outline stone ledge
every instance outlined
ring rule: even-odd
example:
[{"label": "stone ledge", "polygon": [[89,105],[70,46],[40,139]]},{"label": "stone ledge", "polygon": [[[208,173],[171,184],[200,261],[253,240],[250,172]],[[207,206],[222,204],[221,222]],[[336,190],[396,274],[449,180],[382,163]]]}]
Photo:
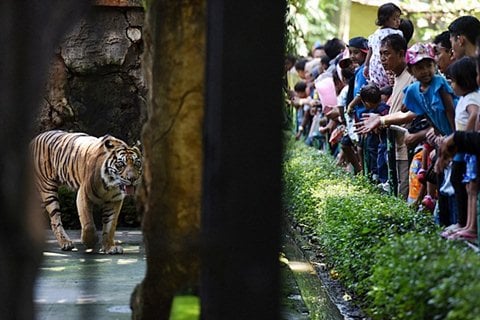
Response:
[{"label": "stone ledge", "polygon": [[140,0],[94,0],[93,3],[94,6],[103,6],[122,7],[139,7],[143,8],[142,1]]}]

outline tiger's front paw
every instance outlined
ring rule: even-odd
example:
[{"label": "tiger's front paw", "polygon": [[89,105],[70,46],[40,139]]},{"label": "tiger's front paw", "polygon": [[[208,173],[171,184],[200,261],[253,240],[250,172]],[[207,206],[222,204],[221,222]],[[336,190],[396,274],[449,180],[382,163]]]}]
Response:
[{"label": "tiger's front paw", "polygon": [[86,246],[87,249],[93,249],[98,240],[96,233],[96,231],[94,227],[86,227],[88,228],[83,228],[81,234],[81,239],[82,243]]},{"label": "tiger's front paw", "polygon": [[75,247],[72,241],[66,241],[60,244],[60,246],[61,250],[64,251],[72,251]]},{"label": "tiger's front paw", "polygon": [[100,249],[100,253],[107,254],[123,254],[123,248],[120,246],[112,246],[108,248],[102,247],[102,249]]}]

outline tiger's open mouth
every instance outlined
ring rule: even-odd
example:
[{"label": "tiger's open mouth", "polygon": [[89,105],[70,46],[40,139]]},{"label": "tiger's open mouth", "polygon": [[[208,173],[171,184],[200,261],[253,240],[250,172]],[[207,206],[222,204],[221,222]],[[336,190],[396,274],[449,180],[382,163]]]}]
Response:
[{"label": "tiger's open mouth", "polygon": [[134,195],[135,193],[135,188],[133,184],[128,185],[122,184],[120,184],[120,189],[124,194],[129,195]]}]

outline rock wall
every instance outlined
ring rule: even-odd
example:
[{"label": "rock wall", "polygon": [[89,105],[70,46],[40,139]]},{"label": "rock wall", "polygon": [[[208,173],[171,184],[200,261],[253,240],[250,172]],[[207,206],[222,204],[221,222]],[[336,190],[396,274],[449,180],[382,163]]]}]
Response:
[{"label": "rock wall", "polygon": [[131,144],[139,139],[146,112],[146,90],[140,62],[143,46],[142,32],[144,17],[144,12],[139,0],[97,0],[88,18],[83,20],[67,34],[52,60],[45,96],[42,102],[37,127],[38,132],[53,129],[62,129],[72,131],[82,131],[97,136],[111,134]]}]

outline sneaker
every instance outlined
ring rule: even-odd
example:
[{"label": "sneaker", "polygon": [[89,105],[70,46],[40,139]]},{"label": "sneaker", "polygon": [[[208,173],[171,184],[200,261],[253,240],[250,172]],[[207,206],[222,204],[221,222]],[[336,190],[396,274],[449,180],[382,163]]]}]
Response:
[{"label": "sneaker", "polygon": [[391,191],[389,182],[388,181],[384,183],[381,183],[377,184],[377,188],[386,193],[390,193],[390,191]]}]

